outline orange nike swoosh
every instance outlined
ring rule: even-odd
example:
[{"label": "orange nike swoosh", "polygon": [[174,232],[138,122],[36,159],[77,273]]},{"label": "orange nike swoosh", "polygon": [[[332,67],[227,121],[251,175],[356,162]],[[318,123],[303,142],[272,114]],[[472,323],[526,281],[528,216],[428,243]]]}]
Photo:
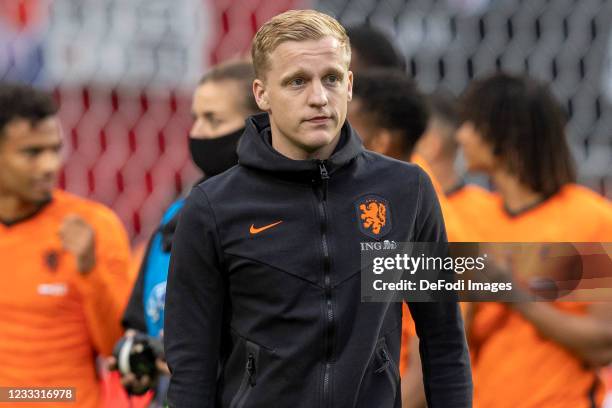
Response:
[{"label": "orange nike swoosh", "polygon": [[282,223],[284,221],[279,221],[277,222],[257,228],[256,228],[253,223],[250,227],[250,233],[253,235],[257,234],[266,230],[274,227]]}]

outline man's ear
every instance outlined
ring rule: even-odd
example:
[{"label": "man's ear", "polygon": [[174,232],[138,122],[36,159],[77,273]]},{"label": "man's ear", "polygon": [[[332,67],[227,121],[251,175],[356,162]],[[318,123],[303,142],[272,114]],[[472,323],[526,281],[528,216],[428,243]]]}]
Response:
[{"label": "man's ear", "polygon": [[265,85],[263,81],[259,79],[255,79],[253,83],[253,93],[257,104],[259,108],[263,111],[268,112],[270,108],[267,91]]},{"label": "man's ear", "polygon": [[353,92],[352,93],[353,81],[353,73],[352,71],[348,71],[347,79],[348,79],[347,83],[348,89],[348,101],[351,101]]}]

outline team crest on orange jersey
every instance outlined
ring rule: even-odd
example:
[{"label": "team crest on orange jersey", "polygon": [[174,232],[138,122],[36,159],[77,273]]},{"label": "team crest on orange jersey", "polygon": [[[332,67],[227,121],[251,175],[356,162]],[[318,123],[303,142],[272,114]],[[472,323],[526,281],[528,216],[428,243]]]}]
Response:
[{"label": "team crest on orange jersey", "polygon": [[44,262],[46,267],[52,272],[56,272],[58,268],[59,264],[59,255],[57,251],[55,250],[48,250],[43,256]]},{"label": "team crest on orange jersey", "polygon": [[391,230],[391,215],[389,205],[387,200],[379,196],[373,195],[369,195],[358,200],[356,206],[359,228],[364,234],[376,239],[383,237]]}]

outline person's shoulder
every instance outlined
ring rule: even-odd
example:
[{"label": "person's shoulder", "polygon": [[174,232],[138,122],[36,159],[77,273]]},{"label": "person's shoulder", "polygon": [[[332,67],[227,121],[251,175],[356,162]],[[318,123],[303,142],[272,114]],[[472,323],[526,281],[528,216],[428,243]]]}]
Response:
[{"label": "person's shoulder", "polygon": [[232,184],[244,175],[244,169],[240,165],[236,165],[217,175],[207,178],[200,183],[194,186],[194,190],[197,189],[209,196],[225,189],[232,188]]},{"label": "person's shoulder", "polygon": [[592,190],[584,186],[576,184],[566,184],[556,195],[552,197],[552,201],[556,204],[570,211],[578,212],[583,215],[589,215],[592,217],[602,216],[606,217],[612,217],[612,203],[604,197]]},{"label": "person's shoulder", "polygon": [[99,202],[86,198],[77,195],[60,189],[53,191],[53,200],[57,202],[57,204],[64,208],[69,210],[71,209],[103,214],[109,213],[114,214],[110,208]]},{"label": "person's shoulder", "polygon": [[[576,184],[567,184],[552,198],[553,204],[556,208],[556,214],[565,218],[570,224],[575,226],[576,231],[612,231],[612,203],[608,200],[594,191],[584,186]],[[609,232],[605,234],[609,237]]]},{"label": "person's shoulder", "polygon": [[362,155],[364,161],[368,169],[368,171],[374,174],[379,171],[386,172],[390,171],[399,176],[408,176],[417,179],[424,177],[429,179],[427,172],[418,165],[414,163],[399,160],[374,152],[367,150],[365,150]]},{"label": "person's shoulder", "polygon": [[184,205],[185,203],[185,198],[180,198],[169,205],[162,216],[161,223],[163,225],[171,221],[180,211]]},{"label": "person's shoulder", "polygon": [[174,204],[177,211],[181,210],[181,214],[186,211],[182,210],[183,207],[188,207],[188,212],[199,211],[194,208],[206,208],[211,207],[212,203],[219,202],[224,202],[229,199],[235,199],[237,192],[241,192],[241,186],[248,182],[248,176],[242,166],[236,165],[220,174],[207,178],[193,187],[184,199],[180,200]]},{"label": "person's shoulder", "polygon": [[81,216],[87,221],[93,224],[94,227],[102,227],[110,225],[123,227],[123,225],[115,212],[111,209],[102,203],[86,198],[58,189],[53,192],[53,199],[57,208],[67,215],[70,214],[76,214]]},{"label": "person's shoulder", "polygon": [[573,200],[577,199],[582,200],[589,203],[594,205],[607,207],[612,209],[612,203],[607,199],[601,195],[594,191],[589,188],[582,185],[571,183],[573,184],[568,184],[562,187],[560,191],[560,197]]},{"label": "person's shoulder", "polygon": [[458,188],[453,190],[447,194],[448,201],[454,204],[453,205],[469,207],[480,207],[484,206],[491,207],[497,207],[499,204],[499,196],[492,192],[478,185],[472,184],[465,184]]}]

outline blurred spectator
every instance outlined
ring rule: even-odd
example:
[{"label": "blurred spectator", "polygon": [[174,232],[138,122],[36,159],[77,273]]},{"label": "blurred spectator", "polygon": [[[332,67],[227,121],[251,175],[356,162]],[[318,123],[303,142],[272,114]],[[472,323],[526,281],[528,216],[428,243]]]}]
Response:
[{"label": "blurred spectator", "polygon": [[360,77],[354,83],[354,98],[349,105],[349,121],[357,130],[367,149],[401,160],[405,160],[411,156],[416,143],[426,130],[429,113],[424,96],[418,91],[414,82],[404,73],[387,69],[370,69],[361,73]]},{"label": "blurred spectator", "polygon": [[346,30],[350,40],[351,46],[351,60],[350,69],[355,75],[366,69],[379,68],[396,69],[401,71],[405,71],[405,61],[402,55],[398,52],[389,38],[383,33],[377,29],[365,24],[350,27]]},{"label": "blurred spectator", "polygon": [[[494,205],[480,210],[480,223],[474,221],[473,226],[479,228],[484,241],[501,242],[612,242],[612,205],[597,194],[575,184],[575,174],[564,131],[564,118],[547,85],[528,78],[500,73],[474,82],[462,98],[462,124],[457,134],[470,170],[487,172],[498,192]],[[608,303],[539,302],[499,303],[488,302],[477,305],[470,328],[470,337],[475,384],[475,407],[497,408],[574,407],[601,407],[604,390],[595,369],[612,361],[612,314]]]},{"label": "blurred spectator", "polygon": [[415,153],[421,156],[428,164],[444,192],[448,195],[448,192],[460,187],[462,181],[455,169],[455,160],[458,148],[455,135],[459,123],[456,99],[452,94],[442,91],[438,91],[428,96],[428,104],[430,111],[430,115],[426,130],[415,146]]},{"label": "blurred spectator", "polygon": [[[426,130],[428,124],[429,114],[426,98],[419,92],[414,83],[407,75],[399,71],[386,69],[375,69],[361,72],[359,76],[354,77],[353,98],[349,105],[349,122],[362,138],[367,149],[407,162],[414,161],[414,149]],[[418,339],[414,330],[414,324],[408,309],[404,307],[402,327],[402,343],[400,361],[400,371],[402,375],[402,407],[425,407],[425,401],[418,349]],[[418,163],[429,175],[436,190],[443,214],[449,241],[479,240],[469,236],[467,227],[461,221],[445,197],[442,189],[424,160],[418,159]]]},{"label": "blurred spectator", "polygon": [[[203,76],[194,92],[192,110],[194,120],[189,139],[189,146],[192,159],[204,174],[203,180],[223,172],[237,163],[236,147],[244,130],[245,120],[248,116],[259,111],[252,93],[252,84],[255,76],[251,62],[229,62],[215,67]],[[183,199],[180,199],[170,206],[164,215],[158,228],[152,237],[145,252],[136,283],[123,319],[123,325],[128,331],[126,335],[132,337],[139,333],[145,333],[152,338],[161,339],[163,332],[165,291],[172,241]],[[124,384],[130,393],[140,394],[155,386],[150,378],[137,378],[129,373],[123,379]],[[161,376],[157,390],[156,404],[163,404],[167,388],[169,370],[161,357],[157,362]],[[111,358],[111,365],[117,363]]]},{"label": "blurred spectator", "polygon": [[363,71],[354,81],[353,98],[349,105],[348,117],[351,124],[363,140],[365,148],[402,161],[415,162],[426,171],[431,178],[438,195],[445,221],[447,233],[450,241],[462,241],[470,238],[469,232],[454,213],[445,197],[442,189],[433,172],[424,160],[413,154],[415,147],[427,128],[429,113],[425,97],[419,92],[414,83],[407,75],[399,71],[384,69]]},{"label": "blurred spectator", "polygon": [[[120,319],[129,291],[127,274],[129,245],[125,230],[116,216],[104,206],[55,189],[55,185],[61,165],[62,134],[57,116],[57,108],[50,96],[28,86],[0,83],[0,257],[2,263],[0,303],[0,385],[12,387],[74,387],[77,407],[99,407],[99,390],[95,364],[96,354],[109,355],[115,342],[121,335]],[[37,406],[57,406],[56,402]]]},{"label": "blurred spectator", "polygon": [[416,144],[412,161],[425,162],[431,171],[434,179],[438,181],[449,203],[460,218],[467,223],[473,219],[479,217],[479,212],[481,207],[488,204],[493,198],[490,192],[476,185],[466,183],[462,176],[457,173],[455,163],[458,150],[458,146],[455,135],[459,125],[459,116],[457,100],[452,94],[442,91],[438,91],[428,96],[430,112],[429,120],[426,131]]}]

